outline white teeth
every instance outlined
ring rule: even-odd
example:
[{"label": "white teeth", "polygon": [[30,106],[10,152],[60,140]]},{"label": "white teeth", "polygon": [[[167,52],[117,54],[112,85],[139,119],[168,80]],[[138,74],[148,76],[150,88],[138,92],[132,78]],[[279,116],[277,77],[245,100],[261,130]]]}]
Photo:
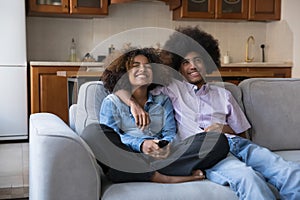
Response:
[{"label": "white teeth", "polygon": [[194,76],[199,75],[199,72],[191,72],[190,75]]},{"label": "white teeth", "polygon": [[136,77],[142,77],[143,78],[147,76],[143,74],[139,74],[141,75],[136,75]]}]

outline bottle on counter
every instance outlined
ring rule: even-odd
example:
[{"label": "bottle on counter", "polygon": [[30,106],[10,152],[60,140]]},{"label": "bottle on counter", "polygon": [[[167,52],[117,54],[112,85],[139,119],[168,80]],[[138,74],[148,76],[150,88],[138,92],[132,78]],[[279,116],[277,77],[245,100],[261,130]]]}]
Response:
[{"label": "bottle on counter", "polygon": [[76,44],[74,38],[72,38],[72,40],[70,48],[70,54],[69,61],[74,62],[78,61],[77,60],[76,49]]},{"label": "bottle on counter", "polygon": [[230,59],[229,52],[227,51],[225,56],[223,58],[223,63],[225,64],[229,64],[230,63]]},{"label": "bottle on counter", "polygon": [[112,43],[108,50],[109,54],[114,53],[112,52],[116,49],[115,48]]}]

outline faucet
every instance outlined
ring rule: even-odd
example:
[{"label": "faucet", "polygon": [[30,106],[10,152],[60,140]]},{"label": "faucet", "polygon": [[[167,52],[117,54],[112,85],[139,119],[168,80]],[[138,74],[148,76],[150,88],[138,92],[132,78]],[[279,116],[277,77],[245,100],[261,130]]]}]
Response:
[{"label": "faucet", "polygon": [[246,43],[246,49],[245,62],[251,62],[255,59],[253,58],[255,57],[249,58],[249,47],[251,40],[253,45],[254,45],[255,41],[254,37],[253,36],[249,36]]}]

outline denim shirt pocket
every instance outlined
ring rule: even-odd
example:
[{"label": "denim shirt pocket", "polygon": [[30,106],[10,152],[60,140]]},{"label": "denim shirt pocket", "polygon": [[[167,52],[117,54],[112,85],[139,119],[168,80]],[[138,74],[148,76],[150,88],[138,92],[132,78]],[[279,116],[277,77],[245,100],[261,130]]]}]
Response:
[{"label": "denim shirt pocket", "polygon": [[151,119],[150,124],[148,128],[149,129],[148,132],[150,132],[146,135],[157,136],[161,133],[161,132],[164,126],[165,121],[164,118],[165,118],[164,113],[164,108],[160,105],[156,105],[152,107],[151,108],[149,111],[150,121]]},{"label": "denim shirt pocket", "polygon": [[133,115],[127,112],[121,111],[120,116],[121,114],[121,120],[122,118],[120,125],[120,130],[121,128],[124,132],[128,133],[129,129],[130,131],[137,128],[135,123],[135,119],[134,119]]}]

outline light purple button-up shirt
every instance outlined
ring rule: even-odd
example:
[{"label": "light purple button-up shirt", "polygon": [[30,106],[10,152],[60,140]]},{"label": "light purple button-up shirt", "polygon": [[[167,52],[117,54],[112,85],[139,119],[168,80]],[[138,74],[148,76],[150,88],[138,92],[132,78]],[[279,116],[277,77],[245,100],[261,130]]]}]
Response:
[{"label": "light purple button-up shirt", "polygon": [[175,111],[175,116],[177,123],[179,136],[181,140],[197,133],[203,132],[203,129],[214,123],[218,123],[228,125],[237,133],[242,133],[251,127],[243,112],[230,92],[222,87],[213,85],[208,83],[204,85],[198,90],[196,86],[185,81],[174,80],[167,86],[163,87],[158,87],[152,92],[155,94],[162,93],[170,97]]}]

